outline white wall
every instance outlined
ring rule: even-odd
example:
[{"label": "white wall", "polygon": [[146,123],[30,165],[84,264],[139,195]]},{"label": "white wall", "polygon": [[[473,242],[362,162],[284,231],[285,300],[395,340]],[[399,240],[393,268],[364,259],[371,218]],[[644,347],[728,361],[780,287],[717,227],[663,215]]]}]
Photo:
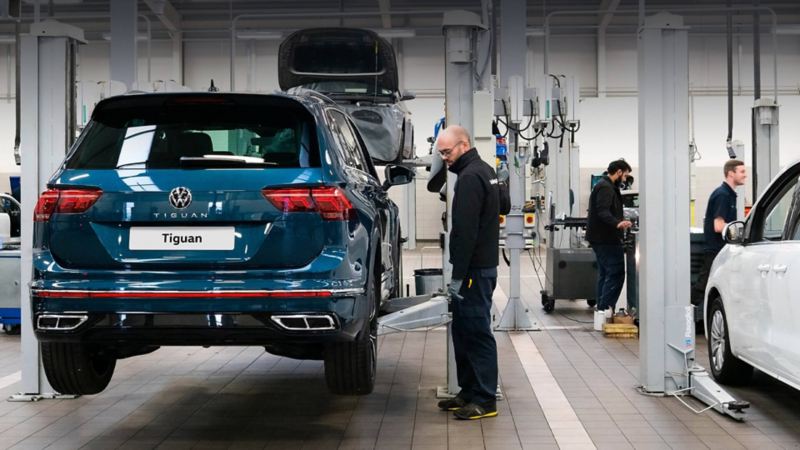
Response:
[{"label": "white wall", "polygon": [[[622,157],[638,166],[637,132],[636,67],[636,38],[631,36],[608,36],[606,52],[606,97],[597,97],[596,40],[590,36],[554,38],[551,43],[550,68],[552,73],[578,75],[585,96],[581,104],[582,127],[576,138],[581,147],[581,167],[586,168],[602,168],[612,159]],[[698,206],[710,192],[707,187],[717,185],[716,169],[728,158],[723,145],[726,137],[725,62],[725,37],[690,34],[690,87],[694,101],[694,125],[696,142],[703,158],[697,163],[698,169]],[[415,123],[415,142],[418,154],[426,154],[429,146],[425,139],[432,135],[434,123],[444,114],[444,45],[442,37],[419,37],[401,40],[398,47],[401,88],[417,92],[417,99],[407,103]],[[781,163],[800,158],[800,127],[794,126],[800,118],[800,36],[779,36],[779,63]],[[185,42],[184,51],[184,84],[196,90],[206,90],[212,77],[221,91],[229,88],[229,44],[225,41]],[[237,43],[236,76],[237,91],[271,92],[278,89],[277,70],[277,41],[242,42]],[[736,36],[734,44],[735,139],[743,141],[748,152],[751,146],[750,113],[753,74],[751,40],[746,36]],[[0,46],[0,150],[0,189],[4,189],[8,173],[19,172],[13,162],[14,104],[4,96],[13,95],[13,83],[7,83],[9,64],[14,65],[13,52],[7,57],[4,46]],[[418,184],[417,217],[417,239],[435,239],[438,233],[442,206],[434,194],[425,193],[424,180]],[[80,47],[80,81],[104,81],[109,77],[108,59],[109,43],[99,42]],[[171,79],[171,42],[162,41],[152,43],[152,81]],[[766,34],[762,40],[762,94],[772,96],[772,65],[771,42]],[[542,38],[530,38],[527,59],[529,71],[542,69]],[[145,43],[140,43],[139,77],[141,85],[146,82]],[[89,110],[97,99],[86,99]],[[422,170],[419,177],[425,178],[427,173]]]}]

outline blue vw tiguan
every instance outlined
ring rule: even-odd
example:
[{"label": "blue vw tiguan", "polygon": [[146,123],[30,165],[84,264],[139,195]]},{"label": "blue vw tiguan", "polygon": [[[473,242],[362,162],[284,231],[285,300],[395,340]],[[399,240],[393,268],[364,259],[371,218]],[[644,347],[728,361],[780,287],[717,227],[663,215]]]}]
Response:
[{"label": "blue vw tiguan", "polygon": [[410,183],[414,172],[403,166],[387,166],[382,185],[363,141],[348,115],[325,97],[310,90],[288,94],[262,95],[205,93],[135,94],[106,99],[97,105],[89,123],[38,200],[34,214],[34,272],[31,289],[35,333],[41,343],[43,366],[52,387],[62,394],[95,394],[107,387],[118,359],[149,353],[164,345],[260,345],[273,354],[302,359],[323,359],[328,388],[338,394],[364,394],[372,391],[375,379],[377,314],[382,300],[400,293],[400,235],[397,206],[387,197],[388,186]]}]

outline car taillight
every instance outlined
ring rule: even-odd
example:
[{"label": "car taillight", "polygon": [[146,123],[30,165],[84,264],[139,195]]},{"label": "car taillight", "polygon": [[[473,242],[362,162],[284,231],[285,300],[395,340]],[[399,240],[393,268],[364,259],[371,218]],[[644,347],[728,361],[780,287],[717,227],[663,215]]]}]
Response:
[{"label": "car taillight", "polygon": [[102,191],[98,189],[49,189],[41,194],[37,202],[34,212],[34,222],[47,222],[53,213],[82,213],[89,209],[102,195]]},{"label": "car taillight", "polygon": [[316,211],[313,199],[311,197],[309,189],[298,189],[293,188],[289,189],[263,189],[261,194],[277,208],[284,212],[311,212]]},{"label": "car taillight", "polygon": [[324,220],[334,221],[339,220],[348,220],[353,207],[341,189],[334,187],[319,187],[310,189],[298,188],[289,188],[267,189],[262,190],[262,195],[277,208],[284,212],[318,212]]},{"label": "car taillight", "polygon": [[333,187],[325,187],[321,188],[315,188],[311,190],[311,194],[324,220],[348,220],[350,216],[350,212],[353,208],[351,203],[340,189]]}]

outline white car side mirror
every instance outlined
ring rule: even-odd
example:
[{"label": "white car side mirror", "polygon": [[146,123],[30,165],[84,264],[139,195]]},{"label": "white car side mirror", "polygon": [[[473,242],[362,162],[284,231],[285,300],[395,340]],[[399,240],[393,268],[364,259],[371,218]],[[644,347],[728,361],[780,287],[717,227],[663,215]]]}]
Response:
[{"label": "white car side mirror", "polygon": [[727,224],[726,225],[723,230],[722,235],[724,241],[729,244],[742,244],[744,241],[744,235],[745,223],[741,221],[734,221]]}]

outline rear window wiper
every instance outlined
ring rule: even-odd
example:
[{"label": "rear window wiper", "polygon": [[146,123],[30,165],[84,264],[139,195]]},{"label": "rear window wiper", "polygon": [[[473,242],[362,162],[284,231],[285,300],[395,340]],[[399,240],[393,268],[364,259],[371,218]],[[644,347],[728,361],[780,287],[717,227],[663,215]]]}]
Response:
[{"label": "rear window wiper", "polygon": [[118,165],[114,168],[117,169],[124,168],[129,166],[138,165],[146,165],[148,161],[144,160],[146,161],[142,161],[130,162]]}]

